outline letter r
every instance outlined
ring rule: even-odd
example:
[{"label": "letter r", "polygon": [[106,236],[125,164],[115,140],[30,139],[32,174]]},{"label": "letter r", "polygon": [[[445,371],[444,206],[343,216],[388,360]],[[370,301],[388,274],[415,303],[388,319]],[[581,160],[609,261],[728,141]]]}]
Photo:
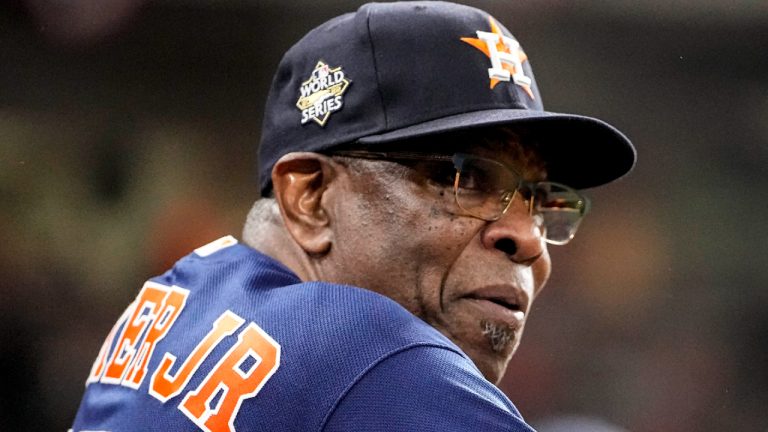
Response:
[{"label": "letter r", "polygon": [[250,323],[238,336],[238,341],[222,358],[196,389],[187,393],[179,406],[181,411],[202,429],[208,432],[233,432],[235,419],[243,401],[256,395],[279,367],[280,359],[280,345],[275,341],[255,323]]}]

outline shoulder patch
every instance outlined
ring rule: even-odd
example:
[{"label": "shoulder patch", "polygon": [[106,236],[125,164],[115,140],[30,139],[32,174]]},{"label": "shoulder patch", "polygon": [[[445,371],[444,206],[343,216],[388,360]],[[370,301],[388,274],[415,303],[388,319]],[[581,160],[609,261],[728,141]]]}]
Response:
[{"label": "shoulder patch", "polygon": [[193,251],[200,257],[206,257],[225,248],[232,246],[238,243],[237,239],[230,235],[227,235],[198,248]]}]

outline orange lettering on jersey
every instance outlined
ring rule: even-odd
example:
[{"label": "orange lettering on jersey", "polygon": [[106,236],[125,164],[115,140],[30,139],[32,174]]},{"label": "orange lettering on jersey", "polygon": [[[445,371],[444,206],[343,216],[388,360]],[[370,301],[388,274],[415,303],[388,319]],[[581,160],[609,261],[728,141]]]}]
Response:
[{"label": "orange lettering on jersey", "polygon": [[157,342],[161,340],[166,334],[174,323],[185,304],[189,291],[175,286],[170,288],[170,291],[164,300],[163,305],[152,326],[150,327],[133,364],[122,384],[131,388],[138,389],[146,375],[148,363],[154,351]]},{"label": "orange lettering on jersey", "polygon": [[128,367],[134,359],[139,340],[145,330],[156,318],[165,298],[168,293],[166,287],[147,281],[134,302],[133,311],[121,334],[115,349],[111,356],[101,382],[112,384],[120,384]]},{"label": "orange lettering on jersey", "polygon": [[115,335],[120,327],[127,319],[132,312],[132,308],[130,307],[125,310],[121,316],[111,329],[107,337],[103,343],[98,355],[91,369],[89,376],[86,381],[86,386],[91,383],[99,381],[105,368],[110,348],[114,339]]},{"label": "orange lettering on jersey", "polygon": [[169,371],[176,361],[176,357],[170,353],[166,353],[151,378],[149,389],[149,394],[164,403],[181,392],[187,384],[194,373],[215,347],[227,336],[231,335],[246,321],[231,311],[225,311],[214,323],[212,329],[195,348],[192,353],[179,368],[175,376],[170,375]]},{"label": "orange lettering on jersey", "polygon": [[234,420],[244,400],[255,396],[277,369],[280,361],[280,345],[275,341],[255,323],[250,323],[238,336],[238,342],[224,356],[206,377],[197,389],[189,392],[181,402],[179,409],[201,428],[208,432],[234,432]]}]

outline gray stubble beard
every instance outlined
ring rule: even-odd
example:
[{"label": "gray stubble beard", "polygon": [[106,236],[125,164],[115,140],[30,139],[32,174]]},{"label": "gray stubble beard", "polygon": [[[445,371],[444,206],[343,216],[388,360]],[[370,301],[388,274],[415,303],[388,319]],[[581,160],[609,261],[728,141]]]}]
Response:
[{"label": "gray stubble beard", "polygon": [[493,351],[499,353],[506,351],[514,342],[515,338],[515,332],[513,328],[505,324],[489,320],[482,320],[480,323],[482,333],[488,340]]}]

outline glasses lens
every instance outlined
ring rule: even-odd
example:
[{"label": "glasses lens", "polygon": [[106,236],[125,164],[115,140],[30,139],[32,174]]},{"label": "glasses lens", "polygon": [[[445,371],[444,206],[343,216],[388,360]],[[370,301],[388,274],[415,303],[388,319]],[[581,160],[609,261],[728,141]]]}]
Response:
[{"label": "glasses lens", "polygon": [[458,171],[458,181],[456,189],[456,202],[465,212],[482,219],[490,221],[498,219],[507,209],[518,194],[528,205],[532,205],[531,212],[544,234],[544,238],[548,243],[560,245],[567,243],[572,239],[583,217],[588,210],[589,203],[586,198],[570,187],[555,182],[525,182],[514,172],[502,164],[495,161],[463,154],[455,154],[454,163]]},{"label": "glasses lens", "polygon": [[546,239],[549,243],[558,244],[564,244],[572,239],[589,205],[587,199],[574,190],[564,185],[550,182],[540,182],[536,184],[535,212],[541,215]]},{"label": "glasses lens", "polygon": [[487,220],[493,220],[498,219],[508,206],[514,196],[515,191],[520,183],[520,178],[503,165],[491,160],[476,158],[470,156],[457,154],[454,161],[459,172],[459,179],[456,191],[457,204],[465,211],[477,217]]}]

